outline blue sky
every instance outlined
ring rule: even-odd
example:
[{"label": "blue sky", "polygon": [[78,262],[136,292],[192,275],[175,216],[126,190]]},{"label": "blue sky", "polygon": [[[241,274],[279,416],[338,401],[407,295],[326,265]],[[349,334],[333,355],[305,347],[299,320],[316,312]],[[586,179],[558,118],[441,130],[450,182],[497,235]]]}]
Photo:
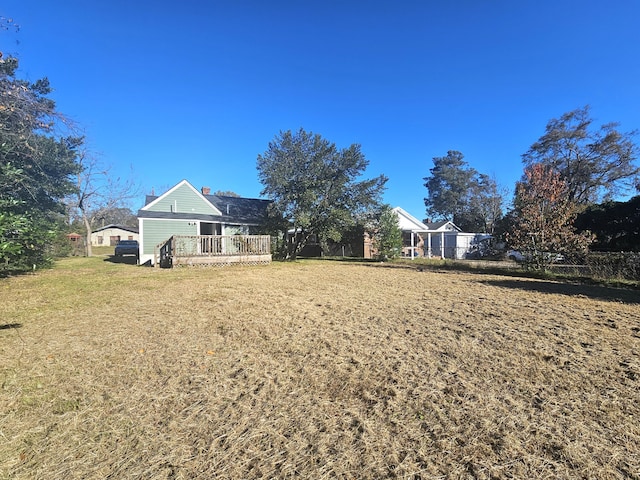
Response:
[{"label": "blue sky", "polygon": [[[14,19],[21,27],[19,32],[0,32],[0,50],[18,55],[21,63],[20,76],[34,81],[43,76],[50,78],[58,108],[84,128],[90,146],[117,175],[128,176],[131,170],[145,193],[158,193],[185,178],[197,187],[234,191],[243,196],[258,197],[262,188],[257,178],[256,158],[279,131],[303,129],[317,133],[343,148],[358,142],[370,163],[365,176],[389,176],[384,201],[425,218],[423,177],[429,174],[433,157],[444,156],[448,150],[460,150],[469,164],[511,189],[522,173],[521,155],[543,134],[547,121],[588,103],[597,125],[616,120],[626,132],[640,127],[640,2],[632,0],[531,1],[495,0],[421,1],[237,1],[57,0],[2,0],[0,15]],[[131,205],[135,211],[142,206],[142,196]]]}]

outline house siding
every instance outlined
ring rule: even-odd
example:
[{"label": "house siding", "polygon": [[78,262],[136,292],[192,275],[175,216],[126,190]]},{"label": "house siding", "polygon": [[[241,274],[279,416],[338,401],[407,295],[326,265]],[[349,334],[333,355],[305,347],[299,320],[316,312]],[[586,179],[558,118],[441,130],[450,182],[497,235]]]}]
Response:
[{"label": "house siding", "polygon": [[144,219],[140,219],[140,224],[143,235],[142,255],[153,255],[155,247],[162,242],[166,241],[173,235],[197,235],[197,226],[196,222],[191,222],[184,220]]},{"label": "house siding", "polygon": [[197,194],[188,184],[182,184],[176,188],[173,192],[168,193],[165,197],[161,198],[147,210],[159,212],[172,212],[217,215],[221,213],[208,202]]}]

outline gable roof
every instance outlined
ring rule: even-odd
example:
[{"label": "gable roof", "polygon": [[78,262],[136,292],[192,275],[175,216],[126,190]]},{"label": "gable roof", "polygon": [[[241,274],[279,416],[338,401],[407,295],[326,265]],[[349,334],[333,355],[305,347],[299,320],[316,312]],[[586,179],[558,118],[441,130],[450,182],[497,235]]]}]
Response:
[{"label": "gable roof", "polygon": [[432,222],[426,223],[422,222],[410,214],[400,207],[396,207],[392,209],[398,216],[400,229],[404,231],[421,232],[433,232],[460,231],[462,230],[450,221]]},{"label": "gable roof", "polygon": [[436,231],[440,232],[445,231],[454,231],[461,232],[461,229],[452,222],[447,220],[437,222],[430,222],[425,224],[429,229],[429,231]]},{"label": "gable roof", "polygon": [[[204,195],[185,180],[183,180],[161,196],[147,195],[145,199],[145,205],[138,213],[138,217],[145,218],[182,219],[190,220],[213,221],[234,224],[260,224],[266,218],[268,205],[273,202],[269,200],[215,195]],[[189,186],[199,197],[213,208],[214,214],[200,214],[185,212],[163,212],[150,210],[159,200],[185,184]]]},{"label": "gable roof", "polygon": [[203,194],[186,180],[183,180],[163,194],[158,196],[153,196],[147,195],[145,204],[141,210],[151,210],[155,205],[181,188],[184,187],[188,188],[194,196],[212,208],[214,216],[222,214],[209,200],[207,200]]},{"label": "gable roof", "polygon": [[398,217],[400,229],[404,231],[411,231],[416,232],[429,230],[429,228],[423,223],[400,207],[396,207],[391,210],[395,212]]},{"label": "gable roof", "polygon": [[133,227],[129,226],[114,224],[111,224],[104,226],[94,230],[92,230],[92,233],[96,233],[107,229],[112,229],[112,228],[124,230],[133,233],[139,233],[137,227]]}]

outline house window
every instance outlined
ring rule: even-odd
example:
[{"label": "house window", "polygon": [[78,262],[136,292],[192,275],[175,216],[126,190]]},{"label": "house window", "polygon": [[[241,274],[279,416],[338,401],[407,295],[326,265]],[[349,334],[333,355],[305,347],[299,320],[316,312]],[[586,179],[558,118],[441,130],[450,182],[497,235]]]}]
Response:
[{"label": "house window", "polygon": [[411,238],[412,234],[410,231],[403,231],[402,234],[403,246],[411,246],[411,242],[412,242]]},{"label": "house window", "polygon": [[98,235],[97,240],[98,245],[102,245],[103,243],[104,238],[103,236],[99,236]]},{"label": "house window", "polygon": [[128,240],[134,240],[133,236],[131,234],[129,237],[128,235]]}]

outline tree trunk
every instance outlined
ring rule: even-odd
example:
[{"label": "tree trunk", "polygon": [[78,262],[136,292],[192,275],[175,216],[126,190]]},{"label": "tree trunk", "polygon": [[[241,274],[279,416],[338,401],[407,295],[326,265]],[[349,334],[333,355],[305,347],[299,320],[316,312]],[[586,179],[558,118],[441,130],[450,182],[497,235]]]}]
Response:
[{"label": "tree trunk", "polygon": [[91,225],[88,217],[86,213],[82,209],[82,216],[83,222],[85,226],[85,236],[86,240],[85,249],[87,258],[92,256],[91,234],[92,232]]},{"label": "tree trunk", "polygon": [[294,236],[294,241],[291,248],[288,249],[288,255],[287,259],[296,261],[297,256],[307,243],[308,240],[311,234],[307,233],[302,233]]}]

